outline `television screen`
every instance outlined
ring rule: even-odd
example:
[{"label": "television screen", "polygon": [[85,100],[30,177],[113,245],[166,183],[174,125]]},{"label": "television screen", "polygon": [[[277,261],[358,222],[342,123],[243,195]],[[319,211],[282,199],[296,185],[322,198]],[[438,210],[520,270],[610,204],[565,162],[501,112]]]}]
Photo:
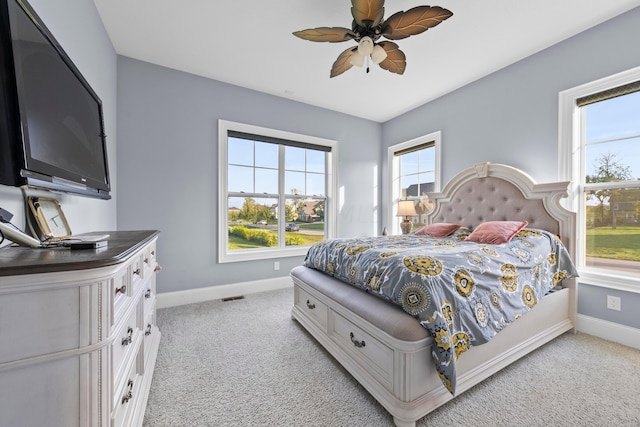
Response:
[{"label": "television screen", "polygon": [[[16,127],[21,133],[22,147],[20,172],[28,185],[83,194],[107,199],[110,188],[101,101],[31,8],[23,0],[0,0],[6,4],[10,27],[10,46],[14,70],[15,93],[17,97],[17,113],[20,123]],[[1,48],[8,49],[7,43],[3,43]],[[6,79],[4,84],[11,84],[11,79]],[[12,89],[4,92],[10,94]]]}]

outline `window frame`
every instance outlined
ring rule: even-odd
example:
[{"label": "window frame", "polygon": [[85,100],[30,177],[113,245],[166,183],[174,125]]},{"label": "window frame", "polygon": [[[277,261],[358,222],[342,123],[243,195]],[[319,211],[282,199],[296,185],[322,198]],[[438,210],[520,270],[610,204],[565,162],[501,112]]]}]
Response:
[{"label": "window frame", "polygon": [[[582,120],[583,112],[577,105],[577,100],[583,97],[631,83],[640,80],[640,66],[632,69],[619,73],[563,91],[559,93],[559,165],[558,176],[561,181],[570,181],[569,194],[565,207],[578,213],[575,228],[576,246],[576,253],[573,257],[580,276],[580,281],[603,287],[627,291],[637,292],[640,285],[640,280],[632,273],[585,266],[586,250],[584,230],[586,230],[586,217],[583,194],[585,189],[593,188],[593,185],[585,185],[583,173],[585,169],[582,140],[584,140]],[[613,187],[625,187],[625,182],[608,184]]]},{"label": "window frame", "polygon": [[434,175],[434,192],[441,192],[441,147],[442,131],[436,131],[431,133],[388,147],[387,154],[388,162],[390,197],[387,210],[387,223],[386,227],[391,235],[401,234],[400,225],[401,219],[395,215],[399,201],[401,197],[400,188],[398,181],[400,177],[399,157],[395,153],[423,145],[432,143],[435,150],[434,159],[435,168]]},{"label": "window frame", "polygon": [[[249,134],[325,147],[329,147],[325,164],[325,237],[330,238],[335,236],[337,218],[336,187],[337,141],[333,140],[246,124],[219,119],[218,124],[218,263],[225,263],[288,257],[306,255],[309,245],[281,247],[265,249],[245,249],[237,251],[228,251],[228,200],[229,196],[228,185],[228,139],[229,131]],[[279,222],[279,241],[284,238],[284,229],[286,221]],[[284,175],[284,165],[281,158],[278,170],[281,181]],[[279,197],[288,198],[281,188]],[[279,206],[283,213],[285,207]]]}]

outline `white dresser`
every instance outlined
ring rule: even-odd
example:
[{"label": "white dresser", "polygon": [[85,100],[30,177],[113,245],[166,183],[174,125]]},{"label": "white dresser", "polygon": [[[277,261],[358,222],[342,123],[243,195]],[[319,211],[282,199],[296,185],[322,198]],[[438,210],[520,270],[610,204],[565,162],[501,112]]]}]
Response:
[{"label": "white dresser", "polygon": [[66,248],[38,249],[12,247],[0,249],[0,426],[59,426],[63,427],[108,426],[138,426],[142,424],[160,339],[160,332],[156,325],[156,275],[159,268],[156,258],[157,231],[119,231],[110,233],[108,246],[100,249],[71,250]]}]

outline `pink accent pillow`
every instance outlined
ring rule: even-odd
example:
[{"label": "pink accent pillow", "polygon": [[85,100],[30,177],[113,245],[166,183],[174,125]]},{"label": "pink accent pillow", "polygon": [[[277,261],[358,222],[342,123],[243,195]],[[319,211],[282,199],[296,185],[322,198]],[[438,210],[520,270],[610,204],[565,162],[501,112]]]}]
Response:
[{"label": "pink accent pillow", "polygon": [[488,221],[477,226],[469,236],[465,238],[465,241],[469,241],[488,244],[501,244],[509,242],[517,233],[528,225],[528,221]]},{"label": "pink accent pillow", "polygon": [[433,223],[425,226],[421,228],[414,233],[416,235],[424,235],[432,237],[447,237],[462,226],[458,224],[440,223]]}]

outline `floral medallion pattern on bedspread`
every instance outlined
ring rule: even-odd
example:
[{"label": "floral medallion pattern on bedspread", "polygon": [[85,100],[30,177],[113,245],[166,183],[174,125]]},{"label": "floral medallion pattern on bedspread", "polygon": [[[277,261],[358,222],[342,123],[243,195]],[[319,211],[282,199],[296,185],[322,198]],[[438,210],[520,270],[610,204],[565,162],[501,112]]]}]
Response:
[{"label": "floral medallion pattern on bedspread", "polygon": [[303,265],[319,270],[401,306],[405,311],[415,317],[433,336],[432,355],[438,373],[444,385],[451,393],[455,395],[456,379],[455,361],[470,347],[486,343],[499,332],[536,305],[539,300],[564,279],[578,276],[567,250],[556,236],[543,230],[524,228],[507,243],[494,245],[464,241],[470,230],[463,228],[444,238],[412,235],[324,240],[311,246]]}]

